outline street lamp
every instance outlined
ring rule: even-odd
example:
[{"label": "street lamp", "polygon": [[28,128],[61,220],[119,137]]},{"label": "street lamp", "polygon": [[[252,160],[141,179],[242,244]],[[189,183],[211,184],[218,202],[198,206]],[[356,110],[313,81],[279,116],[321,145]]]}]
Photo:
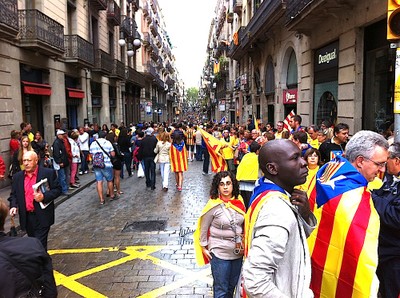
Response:
[{"label": "street lamp", "polygon": [[[128,16],[122,21],[122,23],[120,27],[120,38],[118,42],[121,47],[127,45],[127,55],[131,58],[134,54],[135,50],[139,49],[141,46],[141,36],[137,29],[138,28],[134,19]],[[128,10],[128,14],[129,16],[129,12]]]}]

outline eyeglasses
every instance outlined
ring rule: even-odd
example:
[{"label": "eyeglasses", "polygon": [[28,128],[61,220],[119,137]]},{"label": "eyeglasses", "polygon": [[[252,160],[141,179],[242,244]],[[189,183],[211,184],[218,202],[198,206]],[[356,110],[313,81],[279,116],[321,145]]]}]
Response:
[{"label": "eyeglasses", "polygon": [[374,163],[377,167],[382,168],[384,168],[386,166],[387,162],[377,162],[373,160],[366,157],[363,158],[367,160],[368,160]]},{"label": "eyeglasses", "polygon": [[231,186],[232,185],[232,181],[227,181],[226,183],[222,182],[219,183],[219,186],[223,187],[226,186]]}]

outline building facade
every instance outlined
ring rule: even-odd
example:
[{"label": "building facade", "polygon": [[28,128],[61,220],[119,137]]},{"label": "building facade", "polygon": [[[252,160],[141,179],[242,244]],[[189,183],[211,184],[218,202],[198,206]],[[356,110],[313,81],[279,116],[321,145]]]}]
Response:
[{"label": "building facade", "polygon": [[35,0],[5,0],[0,2],[0,109],[1,115],[0,150],[5,158],[9,148],[10,131],[19,128],[21,122],[31,122],[34,132],[39,130],[48,142],[52,143],[57,128],[70,129],[90,123],[106,124],[123,122],[127,124],[148,121],[166,121],[173,118],[178,106],[179,96],[182,92],[174,65],[174,57],[171,52],[171,46],[156,0],[69,0],[65,1]]},{"label": "building facade", "polygon": [[234,103],[236,114],[228,112],[229,122],[245,123],[248,118],[254,116],[264,122],[274,122],[284,119],[291,110],[302,116],[304,125],[319,124],[325,119],[334,124],[341,122],[349,124],[351,134],[363,128],[383,132],[393,121],[393,94],[395,49],[391,49],[390,44],[386,39],[386,3],[378,0],[361,1],[315,0],[284,0],[266,1],[254,0],[250,1],[232,0],[224,3],[227,18],[225,23],[229,44],[226,55],[230,60],[229,65],[229,79],[232,83],[226,85],[227,94],[224,102]]}]

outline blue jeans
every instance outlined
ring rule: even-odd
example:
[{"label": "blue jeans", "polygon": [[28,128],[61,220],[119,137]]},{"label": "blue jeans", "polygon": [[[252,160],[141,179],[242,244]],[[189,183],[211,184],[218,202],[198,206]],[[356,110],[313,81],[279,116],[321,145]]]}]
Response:
[{"label": "blue jeans", "polygon": [[89,151],[85,151],[87,150],[83,151],[82,150],[82,155],[81,162],[80,171],[85,172],[83,171],[88,171],[89,169],[87,159],[87,157],[89,153]]},{"label": "blue jeans", "polygon": [[149,187],[155,187],[156,179],[156,171],[155,173],[156,166],[154,162],[154,157],[145,157],[144,159],[143,157],[144,165],[144,169],[146,180],[146,186]]},{"label": "blue jeans", "polygon": [[132,153],[130,152],[123,152],[124,156],[124,161],[123,159],[122,167],[120,175],[121,178],[124,178],[124,163],[125,165],[129,176],[133,175],[132,174],[131,166],[132,162]]},{"label": "blue jeans", "polygon": [[202,156],[203,150],[201,145],[196,145],[196,153],[195,157],[196,161],[200,161],[202,160]]},{"label": "blue jeans", "polygon": [[211,252],[212,258],[210,262],[212,274],[214,280],[213,289],[214,294],[214,298],[229,298],[233,297],[234,291],[238,281],[240,275],[242,264],[242,258],[237,259],[233,260],[224,260],[220,259]]},{"label": "blue jeans", "polygon": [[62,191],[63,194],[66,194],[68,191],[67,177],[66,175],[65,168],[60,168],[57,172],[58,178]]},{"label": "blue jeans", "polygon": [[207,148],[203,149],[204,156],[203,165],[203,171],[204,173],[208,173],[209,170],[210,156],[208,151]]}]

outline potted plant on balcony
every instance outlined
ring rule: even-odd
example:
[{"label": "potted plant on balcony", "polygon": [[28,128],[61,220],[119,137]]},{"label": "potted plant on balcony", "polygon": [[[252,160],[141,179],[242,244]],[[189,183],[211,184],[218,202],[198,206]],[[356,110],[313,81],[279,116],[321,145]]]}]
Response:
[{"label": "potted plant on balcony", "polygon": [[228,23],[232,23],[233,22],[234,14],[233,12],[229,12],[228,10],[226,17],[226,19]]}]

